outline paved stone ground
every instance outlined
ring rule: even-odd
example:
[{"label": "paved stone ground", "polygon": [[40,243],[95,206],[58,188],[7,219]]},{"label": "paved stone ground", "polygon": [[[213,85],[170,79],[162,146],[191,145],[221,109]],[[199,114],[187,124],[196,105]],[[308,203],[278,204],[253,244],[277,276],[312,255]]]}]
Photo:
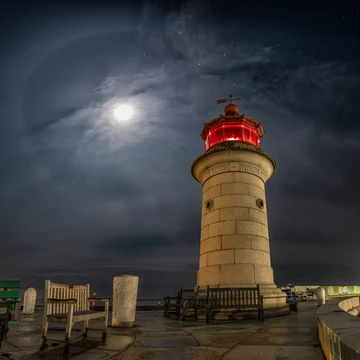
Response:
[{"label": "paved stone ground", "polygon": [[[62,355],[62,346],[50,346],[42,352],[38,350],[40,339],[42,312],[38,310],[34,315],[21,317],[19,325],[12,325],[9,334],[7,341],[2,344],[0,359],[25,360],[45,359],[50,360],[70,359],[83,360],[89,359],[94,360],[210,360],[254,360],[324,360],[317,334],[316,302],[310,301],[299,304],[299,312],[285,316],[269,319],[265,319],[264,323],[254,320],[214,321],[208,324],[200,320],[196,322],[189,320],[164,319],[161,311],[138,311],[135,327],[128,329],[121,329],[109,328],[107,342],[101,343],[101,331],[91,331],[86,339],[81,338],[81,324],[75,326],[73,334],[73,342],[68,356]],[[50,327],[49,335],[63,338],[64,334],[63,328],[56,324]],[[101,321],[93,320],[90,325],[101,329]]]}]

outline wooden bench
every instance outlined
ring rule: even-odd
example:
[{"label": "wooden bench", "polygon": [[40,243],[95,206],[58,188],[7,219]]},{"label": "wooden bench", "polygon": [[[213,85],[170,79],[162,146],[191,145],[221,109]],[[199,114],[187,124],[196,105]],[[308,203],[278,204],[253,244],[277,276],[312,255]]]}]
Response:
[{"label": "wooden bench", "polygon": [[178,292],[177,296],[172,296],[174,297],[168,296],[167,296],[163,298],[164,302],[164,317],[168,317],[173,314],[177,317],[181,316],[180,315],[180,299],[181,301],[180,289]]},{"label": "wooden bench", "polygon": [[179,291],[178,292],[177,296],[172,297],[168,296],[163,298],[164,300],[164,317],[168,317],[173,314],[177,317],[179,318],[180,317],[180,313],[183,306],[184,299],[187,295],[194,294],[194,289],[185,289],[181,287]]},{"label": "wooden bench", "polygon": [[19,310],[19,304],[21,301],[20,294],[20,290],[21,280],[0,280],[0,301],[4,302],[5,300],[9,304],[9,308],[13,313],[12,320],[9,320],[9,324],[19,324],[18,316]]},{"label": "wooden bench", "polygon": [[263,321],[263,297],[260,293],[260,288],[258,284],[256,287],[242,288],[213,288],[207,287],[206,296],[198,299],[197,304],[198,309],[205,306],[206,314],[206,322],[209,323],[211,312],[215,310],[221,311],[226,310],[240,311],[245,310],[258,310],[258,320]]},{"label": "wooden bench", "polygon": [[[84,322],[84,327],[83,336],[86,336],[89,328],[89,320],[99,318],[104,318],[103,329],[103,339],[105,339],[108,322],[109,302],[110,298],[90,298],[90,285],[77,285],[57,283],[45,280],[45,292],[44,315],[42,330],[42,335],[40,343],[40,350],[44,349],[47,342],[59,344],[64,344],[64,353],[68,355],[72,328],[75,322]],[[64,341],[47,338],[48,326],[48,322],[61,323],[66,324],[65,337]],[[105,303],[105,307],[104,311],[94,311],[90,310],[90,302],[101,302]]]}]

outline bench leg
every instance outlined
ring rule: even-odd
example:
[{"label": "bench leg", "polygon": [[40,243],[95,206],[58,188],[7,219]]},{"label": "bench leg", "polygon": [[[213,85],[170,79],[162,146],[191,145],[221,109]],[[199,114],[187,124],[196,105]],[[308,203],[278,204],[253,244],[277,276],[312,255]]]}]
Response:
[{"label": "bench leg", "polygon": [[63,352],[66,356],[69,352],[69,348],[71,336],[71,333],[73,325],[73,320],[74,304],[69,304],[67,320],[66,326],[65,341],[64,348],[64,352]]},{"label": "bench leg", "polygon": [[65,341],[63,354],[66,355],[70,354],[69,353],[69,351],[70,339],[66,338]]},{"label": "bench leg", "polygon": [[65,337],[64,350],[63,352],[66,356],[69,352],[69,349],[71,334],[73,324],[71,320],[70,322],[69,319],[66,325],[66,332]]},{"label": "bench leg", "polygon": [[84,322],[83,331],[83,336],[85,337],[87,336],[87,332],[89,327],[89,320],[85,320]]},{"label": "bench leg", "polygon": [[48,323],[45,318],[44,321],[42,329],[42,336],[40,342],[40,350],[44,350],[45,346],[46,346],[46,342],[48,329]]},{"label": "bench leg", "polygon": [[107,301],[105,304],[105,311],[106,313],[104,318],[103,329],[103,339],[106,339],[107,328],[108,324],[109,305],[109,304]]},{"label": "bench leg", "polygon": [[14,316],[13,319],[15,321],[19,320],[18,319],[19,307],[19,303],[17,302],[15,302]]}]

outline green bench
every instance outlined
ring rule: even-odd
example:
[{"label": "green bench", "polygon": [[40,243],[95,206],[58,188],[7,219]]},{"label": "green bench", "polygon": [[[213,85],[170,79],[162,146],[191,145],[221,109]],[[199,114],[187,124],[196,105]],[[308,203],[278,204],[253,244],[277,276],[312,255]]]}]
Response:
[{"label": "green bench", "polygon": [[21,302],[20,293],[20,288],[21,280],[0,280],[0,302],[7,302],[11,311],[13,312],[12,320],[7,323],[12,324],[19,324],[18,316],[19,310],[19,303]]}]

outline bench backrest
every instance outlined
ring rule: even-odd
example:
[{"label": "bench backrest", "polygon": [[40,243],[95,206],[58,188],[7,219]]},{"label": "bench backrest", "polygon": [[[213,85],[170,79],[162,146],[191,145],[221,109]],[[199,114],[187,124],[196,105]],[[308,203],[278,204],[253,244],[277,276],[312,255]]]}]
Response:
[{"label": "bench backrest", "polygon": [[4,299],[19,298],[20,294],[20,289],[21,281],[19,280],[0,280],[0,299]]},{"label": "bench backrest", "polygon": [[56,299],[60,300],[69,299],[76,299],[77,301],[74,307],[74,311],[82,311],[89,310],[90,305],[88,301],[89,296],[90,292],[90,284],[83,285],[79,285],[60,283],[52,282],[49,280],[45,280],[45,305],[47,304],[47,308],[47,314],[51,314],[64,313],[68,311],[68,304],[55,304],[57,303],[48,304],[47,303],[47,299]]},{"label": "bench backrest", "polygon": [[207,287],[207,300],[210,306],[220,306],[224,307],[239,306],[246,307],[257,306],[261,306],[262,300],[260,293],[260,288],[258,284],[257,287],[247,288],[213,288]]},{"label": "bench backrest", "polygon": [[186,289],[181,288],[181,298],[183,299],[184,297],[191,296],[195,296],[197,292],[197,289],[192,288]]}]

